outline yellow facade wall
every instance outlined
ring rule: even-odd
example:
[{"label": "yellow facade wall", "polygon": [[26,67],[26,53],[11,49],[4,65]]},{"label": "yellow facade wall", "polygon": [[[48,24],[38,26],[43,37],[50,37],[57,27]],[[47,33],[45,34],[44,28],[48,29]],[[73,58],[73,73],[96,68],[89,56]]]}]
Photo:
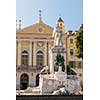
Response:
[{"label": "yellow facade wall", "polygon": [[18,63],[18,42],[16,40],[16,66]]}]

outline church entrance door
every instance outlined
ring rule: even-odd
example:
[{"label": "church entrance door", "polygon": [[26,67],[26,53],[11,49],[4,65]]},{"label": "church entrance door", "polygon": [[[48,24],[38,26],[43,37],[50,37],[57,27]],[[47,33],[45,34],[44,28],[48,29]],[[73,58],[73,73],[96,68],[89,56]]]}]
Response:
[{"label": "church entrance door", "polygon": [[26,74],[22,74],[20,78],[20,87],[22,90],[27,89],[29,82],[29,76]]}]

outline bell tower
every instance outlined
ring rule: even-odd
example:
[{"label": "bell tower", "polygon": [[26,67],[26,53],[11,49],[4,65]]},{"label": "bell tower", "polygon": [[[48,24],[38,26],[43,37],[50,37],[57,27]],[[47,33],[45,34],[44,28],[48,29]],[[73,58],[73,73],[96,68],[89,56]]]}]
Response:
[{"label": "bell tower", "polygon": [[61,17],[59,17],[56,24],[58,28],[59,27],[62,31],[63,33],[64,31],[64,22]]}]

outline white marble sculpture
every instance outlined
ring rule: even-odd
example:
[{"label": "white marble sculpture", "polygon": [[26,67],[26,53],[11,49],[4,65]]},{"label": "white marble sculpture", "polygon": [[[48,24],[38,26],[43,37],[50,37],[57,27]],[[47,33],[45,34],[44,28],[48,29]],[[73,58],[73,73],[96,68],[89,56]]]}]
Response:
[{"label": "white marble sculpture", "polygon": [[60,27],[57,26],[55,31],[54,34],[54,46],[61,46],[62,44],[61,40],[62,36],[62,32],[60,28]]}]

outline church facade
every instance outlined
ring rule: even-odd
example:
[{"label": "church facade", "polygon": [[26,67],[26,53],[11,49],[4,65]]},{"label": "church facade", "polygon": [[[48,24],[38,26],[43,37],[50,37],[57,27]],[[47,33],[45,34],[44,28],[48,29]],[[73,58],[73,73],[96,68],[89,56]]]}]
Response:
[{"label": "church facade", "polygon": [[[21,20],[17,20],[19,24],[16,25],[18,25],[16,31],[16,89],[25,89],[29,86],[30,87],[34,87],[39,85],[39,75],[41,71],[45,66],[49,66],[49,51],[52,47],[54,44],[54,28],[44,23],[41,16],[39,16],[38,21],[37,23],[25,28],[21,29]],[[64,34],[63,33],[62,39],[63,37],[62,41],[63,47],[67,49],[66,55],[66,59],[65,61],[66,65],[71,65],[72,67],[77,66],[75,67],[80,66],[81,69],[82,65],[82,60],[79,59],[75,57],[75,42],[74,40],[76,36],[76,32],[74,32],[74,33],[70,31],[66,32],[64,30],[64,22],[61,17],[59,17],[56,23],[62,30]]]}]

